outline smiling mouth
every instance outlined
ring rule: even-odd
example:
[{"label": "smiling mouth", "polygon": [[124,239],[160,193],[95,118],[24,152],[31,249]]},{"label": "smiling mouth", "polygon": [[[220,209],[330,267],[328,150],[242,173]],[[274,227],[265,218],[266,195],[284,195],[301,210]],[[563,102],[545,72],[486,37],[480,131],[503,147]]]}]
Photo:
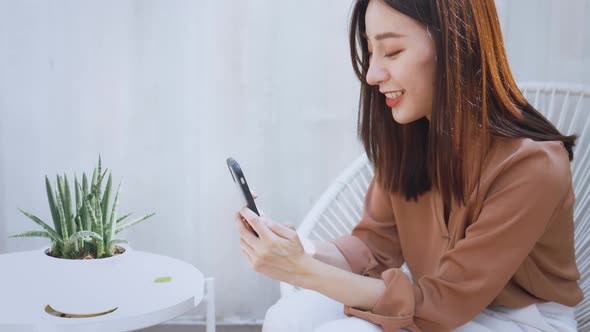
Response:
[{"label": "smiling mouth", "polygon": [[386,98],[386,105],[392,108],[398,106],[402,99],[402,98],[405,94],[405,90],[401,90],[401,91],[392,92],[388,93],[385,94]]},{"label": "smiling mouth", "polygon": [[405,90],[400,90],[392,92],[384,93],[386,97],[387,98],[391,99],[395,99],[405,94]]}]

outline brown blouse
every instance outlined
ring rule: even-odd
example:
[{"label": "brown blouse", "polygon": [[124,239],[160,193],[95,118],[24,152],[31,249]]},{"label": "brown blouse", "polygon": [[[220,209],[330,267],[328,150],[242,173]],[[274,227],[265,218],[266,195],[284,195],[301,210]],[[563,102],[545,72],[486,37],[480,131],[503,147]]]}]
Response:
[{"label": "brown blouse", "polygon": [[[449,331],[470,321],[488,305],[519,307],[550,301],[573,307],[583,299],[583,294],[577,283],[580,277],[575,261],[573,212],[574,200],[568,155],[561,142],[536,142],[529,139],[495,138],[484,161],[480,180],[479,195],[470,195],[465,206],[452,205],[446,226],[441,195],[434,190],[423,194],[416,200],[407,201],[402,195],[385,192],[374,179],[367,192],[362,219],[349,236],[344,236],[333,241],[348,261],[354,273],[383,279],[387,290],[369,312],[345,306],[345,313],[381,325],[386,332],[392,332],[404,327],[413,331]],[[399,269],[405,261],[412,274],[414,282]]]}]

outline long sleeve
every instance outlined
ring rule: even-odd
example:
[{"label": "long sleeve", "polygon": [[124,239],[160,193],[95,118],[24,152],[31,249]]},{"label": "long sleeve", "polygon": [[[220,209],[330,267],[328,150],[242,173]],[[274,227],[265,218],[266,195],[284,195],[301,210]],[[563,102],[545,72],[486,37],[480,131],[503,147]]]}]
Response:
[{"label": "long sleeve", "polygon": [[353,230],[351,235],[338,238],[332,241],[346,258],[354,273],[368,276],[379,277],[384,270],[394,267],[400,267],[403,263],[403,259],[396,225],[394,217],[389,194],[383,191],[374,178],[370,184],[365,198],[362,219]]},{"label": "long sleeve", "polygon": [[[388,269],[381,274],[386,287],[385,292],[370,312],[349,307],[345,308],[345,314],[356,316],[382,326],[385,332],[392,332],[404,327],[413,331],[448,331],[468,322],[493,301],[523,263],[545,231],[554,223],[571,222],[574,199],[572,190],[569,160],[561,144],[553,143],[544,145],[532,143],[524,145],[503,163],[488,172],[482,181],[489,181],[479,213],[465,230],[464,236],[449,250],[443,253],[433,274],[422,276],[414,284],[397,268]],[[363,220],[367,226],[356,231],[366,240],[371,241],[383,239],[376,235],[366,236],[380,224],[373,219]],[[382,245],[367,245],[370,250],[384,250]]]}]

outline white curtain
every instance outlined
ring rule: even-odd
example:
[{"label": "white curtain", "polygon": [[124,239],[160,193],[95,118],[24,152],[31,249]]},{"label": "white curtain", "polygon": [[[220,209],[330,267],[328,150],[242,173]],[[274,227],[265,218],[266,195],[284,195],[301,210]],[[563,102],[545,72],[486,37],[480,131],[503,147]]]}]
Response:
[{"label": "white curtain", "polygon": [[[224,160],[231,155],[241,163],[251,185],[259,194],[261,207],[275,220],[297,225],[335,176],[362,151],[356,137],[358,85],[351,69],[348,46],[347,23],[351,1],[322,0],[280,1],[260,0],[238,1],[141,0],[132,1],[0,0],[0,253],[36,249],[48,244],[44,239],[7,239],[9,235],[37,228],[16,210],[21,207],[50,222],[44,187],[44,175],[90,173],[100,153],[105,166],[113,171],[116,180],[124,179],[121,212],[134,211],[136,216],[155,211],[158,215],[124,233],[134,249],[154,252],[186,260],[217,281],[218,321],[258,320],[278,297],[278,283],[251,271],[240,253],[232,216],[240,205]],[[518,80],[545,80],[590,83],[590,29],[585,18],[590,12],[588,0],[497,1],[511,64]]]}]

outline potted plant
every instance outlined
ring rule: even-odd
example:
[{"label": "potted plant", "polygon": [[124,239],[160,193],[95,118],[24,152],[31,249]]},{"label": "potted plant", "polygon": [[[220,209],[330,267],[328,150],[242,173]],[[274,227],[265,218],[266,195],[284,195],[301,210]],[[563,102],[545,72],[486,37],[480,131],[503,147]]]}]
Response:
[{"label": "potted plant", "polygon": [[26,211],[18,209],[44,230],[30,231],[10,236],[11,238],[28,237],[45,237],[51,240],[50,248],[45,251],[47,255],[58,258],[73,259],[97,259],[115,256],[124,252],[126,248],[117,245],[128,242],[124,239],[114,237],[120,232],[153,216],[155,213],[149,214],[135,220],[124,223],[131,213],[118,217],[119,196],[121,191],[121,182],[118,187],[113,199],[111,194],[112,188],[112,176],[110,172],[106,182],[106,186],[103,191],[103,181],[107,172],[102,170],[101,159],[99,155],[98,165],[94,169],[90,183],[85,172],[80,183],[74,176],[74,189],[72,193],[67,175],[57,175],[55,190],[51,184],[49,178],[45,176],[45,182],[49,206],[53,222],[53,228],[36,216]]},{"label": "potted plant", "polygon": [[112,174],[103,170],[100,156],[90,178],[84,172],[80,180],[74,175],[72,189],[67,175],[58,175],[55,183],[51,183],[46,175],[45,182],[49,207],[53,222],[52,226],[29,212],[20,211],[43,229],[16,234],[10,237],[46,237],[52,242],[48,248],[4,254],[0,255],[0,264],[10,270],[0,284],[4,301],[0,304],[3,315],[0,319],[0,330],[25,330],[76,331],[80,330],[121,331],[133,330],[171,319],[193,308],[203,297],[204,277],[194,266],[166,256],[133,250],[123,244],[128,242],[118,237],[118,233],[153,216],[153,213],[131,221],[126,221],[130,214],[119,217],[121,183],[115,191]]}]

